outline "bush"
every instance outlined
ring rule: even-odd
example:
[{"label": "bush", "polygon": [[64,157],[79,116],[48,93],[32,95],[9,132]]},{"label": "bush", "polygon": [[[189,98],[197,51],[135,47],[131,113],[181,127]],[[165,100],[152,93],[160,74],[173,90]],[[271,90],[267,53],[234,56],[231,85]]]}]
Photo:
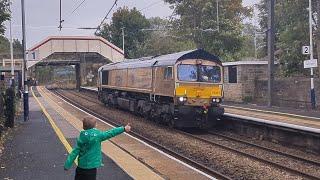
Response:
[{"label": "bush", "polygon": [[252,102],[253,101],[253,97],[251,96],[247,96],[243,97],[243,102],[248,103]]}]

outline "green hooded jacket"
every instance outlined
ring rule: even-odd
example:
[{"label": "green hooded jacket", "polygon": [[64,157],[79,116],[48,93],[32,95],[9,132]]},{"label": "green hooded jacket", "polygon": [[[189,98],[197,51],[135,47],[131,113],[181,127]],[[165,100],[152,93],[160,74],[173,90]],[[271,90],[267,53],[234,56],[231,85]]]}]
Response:
[{"label": "green hooded jacket", "polygon": [[85,169],[90,169],[97,168],[102,166],[101,142],[111,138],[120,134],[124,132],[124,127],[118,127],[107,131],[101,131],[95,128],[90,129],[81,131],[78,139],[77,140],[77,144],[70,154],[68,156],[64,166],[66,169],[70,169],[75,159],[78,157],[78,167]]}]

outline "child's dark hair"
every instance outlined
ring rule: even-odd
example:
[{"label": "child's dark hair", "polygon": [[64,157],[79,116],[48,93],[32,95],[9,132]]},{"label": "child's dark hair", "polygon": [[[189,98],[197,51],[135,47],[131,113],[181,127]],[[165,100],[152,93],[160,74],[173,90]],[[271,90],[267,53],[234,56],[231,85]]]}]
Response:
[{"label": "child's dark hair", "polygon": [[84,117],[83,120],[83,129],[86,130],[94,128],[96,125],[96,120],[92,117]]}]

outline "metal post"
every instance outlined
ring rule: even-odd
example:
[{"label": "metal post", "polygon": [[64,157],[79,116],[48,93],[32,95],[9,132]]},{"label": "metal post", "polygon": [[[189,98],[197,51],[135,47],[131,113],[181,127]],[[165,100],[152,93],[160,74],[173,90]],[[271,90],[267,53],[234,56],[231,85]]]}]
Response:
[{"label": "metal post", "polygon": [[26,77],[26,73],[27,69],[26,66],[27,62],[26,57],[26,42],[25,17],[25,9],[24,0],[21,0],[22,18],[22,34],[23,52],[23,77],[22,81],[24,86],[24,91],[23,95],[24,103],[24,121],[27,121],[29,118],[29,110],[28,93],[28,85],[26,82],[27,78]]},{"label": "metal post", "polygon": [[216,4],[217,18],[217,30],[219,33],[219,0],[216,0]]},{"label": "metal post", "polygon": [[122,43],[123,47],[122,48],[124,54],[125,51],[125,40],[124,27],[120,28],[122,29]]},{"label": "metal post", "polygon": [[254,37],[254,54],[256,60],[257,58],[257,43],[256,32],[255,30]]},{"label": "metal post", "polygon": [[268,94],[267,92],[268,100],[268,106],[271,107],[273,103],[273,99],[272,93],[273,89],[274,73],[274,53],[275,49],[274,45],[275,41],[275,32],[274,13],[275,0],[269,0],[268,10],[269,8],[268,15],[268,54],[269,58],[268,67]]},{"label": "metal post", "polygon": [[62,27],[62,16],[61,18],[62,14],[62,4],[61,0],[60,1],[60,5],[59,3],[60,7],[60,16],[59,27],[59,31],[61,31]]},{"label": "metal post", "polygon": [[9,2],[9,7],[11,15],[10,22],[9,20],[9,25],[10,41],[10,47],[11,63],[11,87],[14,88],[15,88],[15,79],[14,74],[15,76],[14,71],[14,64],[13,49],[13,44],[12,29],[12,23],[11,19],[12,17],[12,13],[10,4]]},{"label": "metal post", "polygon": [[[312,0],[309,0],[309,27],[310,35],[309,33],[310,37],[310,60],[313,60],[313,37],[312,39],[313,35],[312,22]],[[311,81],[311,88],[310,92],[311,96],[311,101],[312,109],[315,109],[316,107],[316,101],[314,85],[314,70],[315,69],[311,68],[311,75],[310,73]]]}]

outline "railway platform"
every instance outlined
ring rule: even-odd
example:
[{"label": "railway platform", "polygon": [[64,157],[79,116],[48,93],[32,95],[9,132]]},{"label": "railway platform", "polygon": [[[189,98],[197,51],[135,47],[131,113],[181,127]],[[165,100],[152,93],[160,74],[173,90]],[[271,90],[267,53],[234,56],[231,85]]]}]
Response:
[{"label": "railway platform", "polygon": [[[74,179],[75,165],[68,171],[64,171],[63,167],[67,155],[73,145],[75,144],[79,131],[69,123],[51,107],[45,101],[43,97],[38,93],[33,94],[36,96],[30,96],[30,120],[22,123],[14,133],[12,140],[9,140],[5,145],[4,151],[0,158],[0,179],[12,179],[16,180],[39,179]],[[108,179],[132,179],[132,177],[121,168],[117,163],[107,156],[105,154],[103,158],[105,166],[98,170],[98,179],[104,179],[104,177],[108,177]]]},{"label": "railway platform", "polygon": [[[62,169],[67,155],[75,144],[77,136],[82,129],[82,125],[81,118],[90,115],[65,101],[46,89],[41,87],[33,88],[30,99],[30,121],[24,123],[16,133],[11,141],[7,143],[3,154],[0,158],[0,179],[73,179],[76,165],[74,164],[72,169],[66,172]],[[125,133],[112,139],[102,143],[102,149],[104,166],[98,169],[98,174],[97,179],[135,179],[213,179],[215,178],[151,146],[128,134]],[[97,118],[97,129],[106,130],[112,128],[112,125],[106,123]]]},{"label": "railway platform", "polygon": [[320,111],[314,110],[302,110],[294,109],[279,107],[270,107],[260,106],[248,104],[238,104],[227,102],[223,103],[223,105],[225,108],[225,115],[227,116],[245,118],[254,121],[258,121],[285,127],[295,129],[299,129],[313,132],[320,133]]}]

